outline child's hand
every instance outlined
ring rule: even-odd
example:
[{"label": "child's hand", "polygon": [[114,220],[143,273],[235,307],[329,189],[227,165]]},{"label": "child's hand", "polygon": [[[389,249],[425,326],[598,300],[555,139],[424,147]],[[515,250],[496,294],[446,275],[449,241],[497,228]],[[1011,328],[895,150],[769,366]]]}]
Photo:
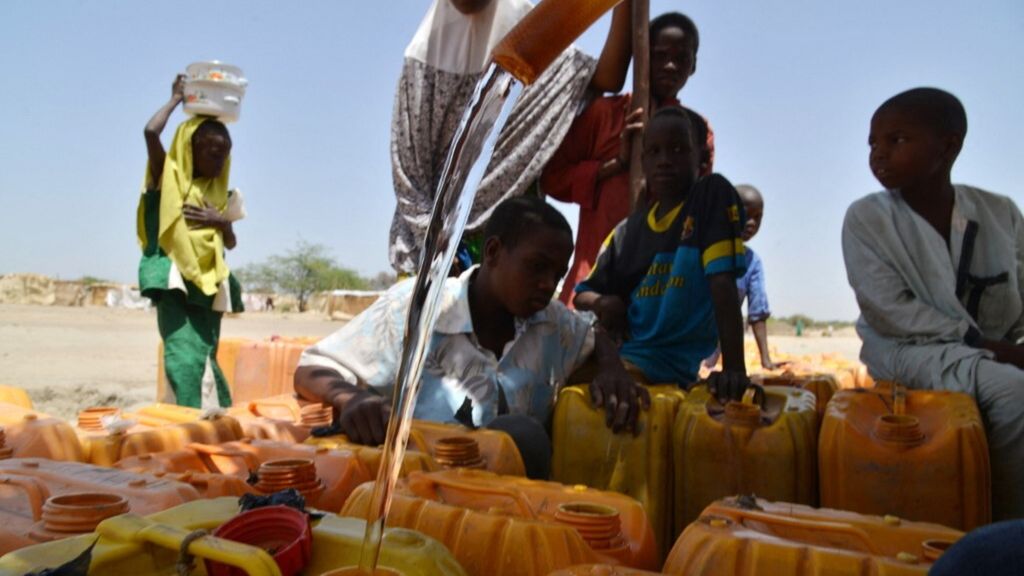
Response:
[{"label": "child's hand", "polygon": [[650,407],[650,394],[644,386],[636,384],[633,379],[619,363],[617,368],[600,370],[589,388],[592,402],[595,408],[605,407],[606,416],[606,425],[617,433],[624,430],[637,433],[637,422],[641,408],[645,410]]},{"label": "child's hand", "polygon": [[377,446],[384,442],[390,414],[390,407],[385,398],[377,394],[363,391],[349,398],[344,405],[339,407],[339,424],[342,430],[348,437],[352,441],[358,444]]},{"label": "child's hand", "polygon": [[736,371],[726,370],[711,373],[707,379],[707,383],[709,391],[720,403],[724,404],[731,400],[738,401],[742,399],[744,393],[751,383],[746,374]]},{"label": "child's hand", "polygon": [[175,79],[172,85],[172,100],[180,101],[184,99],[184,89],[186,78],[185,74],[178,74]]},{"label": "child's hand", "polygon": [[623,167],[628,167],[630,164],[633,140],[635,135],[642,132],[644,128],[643,116],[644,108],[638,108],[626,117],[623,130],[620,134],[620,144],[618,158],[619,163]]},{"label": "child's hand", "polygon": [[230,223],[216,208],[209,204],[205,204],[203,208],[189,204],[183,205],[183,215],[188,223],[190,228],[201,228],[210,227],[222,229]]}]

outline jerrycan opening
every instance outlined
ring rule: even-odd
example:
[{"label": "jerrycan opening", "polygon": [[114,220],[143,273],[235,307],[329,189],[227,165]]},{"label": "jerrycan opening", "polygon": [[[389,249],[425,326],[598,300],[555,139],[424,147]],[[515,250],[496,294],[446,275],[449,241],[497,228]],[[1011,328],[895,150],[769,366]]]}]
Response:
[{"label": "jerrycan opening", "polygon": [[478,442],[473,438],[462,436],[454,436],[440,439],[436,444],[433,451],[434,459],[445,468],[463,468],[482,469],[486,467],[486,462],[480,453]]},{"label": "jerrycan opening", "polygon": [[314,502],[325,489],[325,483],[317,475],[317,471],[313,460],[305,459],[281,459],[271,460],[261,464],[257,472],[257,481],[254,487],[260,492],[268,494],[291,488],[299,491],[308,502]]},{"label": "jerrycan opening", "polygon": [[90,407],[80,411],[78,417],[78,427],[83,430],[101,432],[105,430],[101,419],[105,416],[110,416],[117,415],[121,409],[114,407],[107,407],[101,406],[99,407]]},{"label": "jerrycan opening", "polygon": [[874,436],[880,440],[900,445],[906,447],[911,447],[921,444],[925,438],[918,418],[910,415],[887,414],[878,417],[875,423]]},{"label": "jerrycan opening", "polygon": [[925,559],[931,562],[935,562],[940,556],[954,544],[954,542],[949,540],[933,539],[922,542],[922,553]]},{"label": "jerrycan opening", "polygon": [[29,531],[30,538],[39,542],[47,542],[75,535],[93,532],[99,523],[108,518],[129,512],[129,504],[127,499],[120,495],[104,493],[71,493],[48,498],[42,508],[41,519]]},{"label": "jerrycan opening", "polygon": [[9,446],[6,446],[6,433],[3,427],[0,425],[0,460],[10,459],[13,454],[13,448]]},{"label": "jerrycan opening", "polygon": [[621,524],[619,512],[614,507],[588,502],[569,502],[559,506],[554,516],[556,521],[574,528],[591,548],[595,550],[605,551],[624,548],[626,544],[621,532]]}]

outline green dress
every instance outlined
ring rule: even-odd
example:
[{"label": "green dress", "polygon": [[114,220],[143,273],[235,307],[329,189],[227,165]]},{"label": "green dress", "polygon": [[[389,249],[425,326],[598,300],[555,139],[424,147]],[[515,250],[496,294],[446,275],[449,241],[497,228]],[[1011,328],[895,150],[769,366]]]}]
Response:
[{"label": "green dress", "polygon": [[[164,367],[168,384],[173,391],[178,405],[200,408],[210,408],[202,405],[202,383],[208,362],[215,382],[218,404],[223,408],[231,405],[230,391],[216,358],[223,312],[214,310],[215,296],[208,296],[191,282],[183,280],[187,292],[169,286],[172,261],[159,246],[158,233],[160,190],[149,189],[140,198],[146,237],[146,243],[139,266],[139,285],[142,295],[149,298],[156,307],[159,331],[164,344]],[[232,311],[241,312],[244,308],[241,298],[241,286],[232,274],[228,279]]]}]

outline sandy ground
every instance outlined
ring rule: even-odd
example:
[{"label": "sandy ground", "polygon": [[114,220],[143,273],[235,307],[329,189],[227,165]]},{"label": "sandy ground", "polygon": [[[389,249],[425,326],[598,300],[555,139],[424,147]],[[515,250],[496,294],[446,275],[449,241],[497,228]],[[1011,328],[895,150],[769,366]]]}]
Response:
[{"label": "sandy ground", "polygon": [[[72,420],[80,407],[96,405],[114,405],[128,408],[155,401],[158,336],[155,312],[104,308],[56,307],[0,304],[0,383],[21,387],[28,391],[38,410]],[[325,336],[344,324],[313,314],[248,313],[234,317],[224,318],[221,336],[263,339],[272,336]],[[829,338],[812,337],[772,336],[771,345],[782,351],[797,354],[812,354],[833,351],[855,360],[861,343],[852,332],[844,331]]]}]

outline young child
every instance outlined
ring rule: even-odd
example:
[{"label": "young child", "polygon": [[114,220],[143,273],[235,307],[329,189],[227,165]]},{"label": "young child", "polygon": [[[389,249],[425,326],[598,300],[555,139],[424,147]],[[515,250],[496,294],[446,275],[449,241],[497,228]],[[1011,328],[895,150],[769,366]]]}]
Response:
[{"label": "young child", "polygon": [[165,152],[159,137],[173,111],[183,100],[184,76],[179,74],[173,85],[171,99],[156,112],[144,130],[149,160],[146,172],[144,191],[139,201],[137,231],[143,254],[139,267],[139,284],[142,294],[152,300],[157,311],[158,326],[164,345],[164,366],[171,396],[160,400],[204,409],[231,405],[231,400],[226,381],[215,359],[223,312],[242,312],[240,289],[224,261],[224,251],[237,245],[232,223],[245,215],[240,192],[228,190],[231,138],[225,126],[213,118],[197,117],[186,120],[177,129],[169,152]]},{"label": "young child", "polygon": [[[763,198],[759,191],[751,185],[742,184],[735,187],[744,207],[746,218],[743,229],[742,236],[746,251],[746,272],[736,280],[740,303],[747,299],[747,322],[753,333],[759,351],[762,367],[769,370],[775,369],[785,363],[778,364],[772,361],[767,341],[767,320],[770,316],[770,312],[765,285],[763,265],[760,257],[746,244],[758,233],[763,216],[764,204]],[[712,368],[717,364],[720,354],[718,350],[703,362],[707,368]]]},{"label": "young child", "polygon": [[[630,196],[628,179],[632,134],[643,127],[640,109],[626,116],[629,109],[647,107],[650,111],[666,105],[679,106],[678,95],[696,69],[696,60],[699,44],[699,34],[693,21],[684,15],[672,11],[653,19],[650,24],[650,79],[651,103],[632,102],[629,95],[595,98],[575,120],[568,133],[542,173],[541,186],[543,192],[558,200],[578,204],[580,209],[576,251],[571,269],[560,294],[560,300],[568,305],[572,299],[574,286],[587,277],[604,240],[612,229],[629,214]],[[706,137],[703,142],[705,159],[701,164],[701,175],[711,174],[714,150],[714,136],[705,120],[701,120]],[[632,44],[625,43],[627,63]]]},{"label": "young child", "polygon": [[882,104],[872,116],[869,139],[871,171],[886,190],[864,197],[850,206],[845,217],[842,238],[847,273],[862,313],[856,327],[863,341],[861,356],[873,378],[896,381],[916,388],[957,391],[974,395],[985,421],[991,458],[994,519],[1024,517],[1024,363],[1024,265],[1024,222],[1014,201],[970,186],[952,184],[950,174],[968,129],[964,106],[950,93],[934,88],[918,88],[898,94]]},{"label": "young child", "polygon": [[736,192],[725,178],[716,174],[698,179],[702,147],[693,123],[700,120],[678,107],[664,107],[654,114],[644,135],[642,160],[648,188],[654,199],[649,208],[638,210],[619,224],[608,238],[589,278],[577,286],[576,308],[595,311],[604,326],[625,338],[620,351],[623,358],[640,368],[650,383],[671,382],[687,387],[696,381],[700,362],[715,350],[720,335],[724,357],[724,372],[711,374],[709,385],[720,400],[739,399],[749,383],[744,365],[742,320],[735,277],[745,268],[745,255],[741,233],[741,210]]},{"label": "young child", "polygon": [[[551,415],[556,387],[593,353],[602,370],[590,387],[597,405],[604,405],[614,429],[633,429],[640,406],[649,404],[647,392],[628,378],[611,339],[585,319],[551,299],[558,282],[564,274],[573,249],[572,232],[564,217],[540,198],[524,196],[504,201],[496,208],[486,230],[482,264],[446,281],[444,298],[425,361],[422,384],[415,410],[416,418],[501,429],[510,433],[521,451],[530,477],[547,478],[552,448],[542,425]],[[413,279],[395,285],[363,313],[304,353],[295,376],[295,391],[304,398],[333,405],[342,430],[355,442],[377,445],[383,441],[389,412],[389,402],[398,367]]]}]

